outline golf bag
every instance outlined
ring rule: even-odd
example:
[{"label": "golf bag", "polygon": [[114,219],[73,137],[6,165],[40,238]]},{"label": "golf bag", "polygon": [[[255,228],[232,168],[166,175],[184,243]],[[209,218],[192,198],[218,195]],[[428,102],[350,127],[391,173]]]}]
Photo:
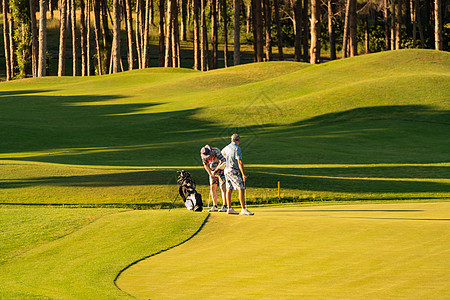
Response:
[{"label": "golf bag", "polygon": [[201,195],[195,190],[196,186],[189,172],[184,170],[180,170],[182,171],[177,171],[179,174],[177,181],[180,185],[179,189],[179,193],[187,209],[194,211],[201,212],[203,208],[203,203]]}]

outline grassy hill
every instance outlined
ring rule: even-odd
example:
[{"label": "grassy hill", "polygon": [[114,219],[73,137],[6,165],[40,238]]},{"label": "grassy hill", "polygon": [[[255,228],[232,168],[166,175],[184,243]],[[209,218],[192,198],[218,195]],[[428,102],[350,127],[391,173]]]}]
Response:
[{"label": "grassy hill", "polygon": [[77,77],[28,79],[0,84],[0,168],[4,178],[0,180],[0,203],[135,203],[154,204],[168,203],[175,195],[175,169],[183,167],[193,172],[205,199],[207,178],[201,168],[199,149],[206,144],[221,148],[229,143],[229,136],[235,132],[241,133],[244,158],[250,176],[248,197],[253,201],[268,201],[276,196],[276,183],[280,180],[284,199],[310,200],[401,199],[449,199],[450,125],[450,53],[427,50],[400,50],[361,56],[314,66],[291,62],[274,62],[245,65],[203,73],[191,70],[154,68],[98,77],[81,78]]}]

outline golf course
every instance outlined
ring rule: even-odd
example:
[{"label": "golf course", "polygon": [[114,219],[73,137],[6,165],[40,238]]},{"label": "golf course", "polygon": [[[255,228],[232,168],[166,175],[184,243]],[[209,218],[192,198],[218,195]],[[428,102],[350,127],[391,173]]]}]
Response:
[{"label": "golf course", "polygon": [[[203,72],[190,69],[150,68],[94,77],[52,77],[30,78],[0,83],[0,299],[200,299],[204,298],[259,299],[449,299],[450,253],[450,52],[411,49],[368,54],[315,65],[286,61],[255,63]],[[207,144],[221,149],[229,144],[232,133],[239,133],[245,168],[248,175],[246,201],[254,216],[232,216],[221,213],[189,213],[178,196],[177,170],[185,169],[192,174],[206,206],[209,202],[209,182],[200,157],[200,149]],[[233,207],[239,209],[238,193],[233,193]]]}]

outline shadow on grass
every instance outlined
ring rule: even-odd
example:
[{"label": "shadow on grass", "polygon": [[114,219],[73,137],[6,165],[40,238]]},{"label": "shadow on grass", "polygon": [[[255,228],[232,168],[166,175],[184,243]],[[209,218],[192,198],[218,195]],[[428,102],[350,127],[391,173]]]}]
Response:
[{"label": "shadow on grass", "polygon": [[[353,171],[343,168],[322,169],[318,168],[307,169],[290,169],[291,174],[286,174],[286,170],[281,170],[285,173],[276,173],[280,170],[268,169],[268,173],[259,169],[249,169],[250,176],[247,182],[247,188],[276,188],[279,180],[283,189],[289,189],[321,192],[350,193],[450,193],[450,184],[443,182],[422,181],[416,178],[405,180],[402,176],[409,177],[409,167],[402,171],[397,167],[397,178],[383,178],[377,169],[377,178],[370,178],[372,171],[370,167],[358,171],[360,177],[354,177]],[[139,171],[94,175],[60,176],[53,176],[11,180],[0,180],[0,189],[10,189],[34,186],[65,186],[85,188],[96,187],[113,187],[165,185],[170,186],[176,186],[176,178],[177,174],[175,170],[156,170],[152,171]],[[208,179],[204,170],[196,169],[190,171],[198,185],[208,185]],[[450,168],[438,167],[427,167],[431,169],[430,173],[442,176],[449,173]],[[345,172],[350,173],[346,179]],[[332,176],[339,176],[337,179]]]},{"label": "shadow on grass", "polygon": [[[0,158],[73,164],[132,166],[201,166],[199,149],[206,144],[222,148],[228,143],[230,132],[238,131],[243,138],[242,145],[245,163],[288,164],[345,163],[349,164],[422,162],[424,163],[450,161],[448,134],[447,126],[450,122],[450,112],[422,105],[367,107],[336,113],[327,114],[284,126],[277,126],[263,123],[256,126],[229,128],[195,119],[200,109],[190,109],[167,112],[131,114],[160,103],[101,104],[105,101],[124,99],[121,95],[105,96],[92,95],[74,96],[55,96],[39,95],[40,91],[25,90],[0,93],[0,132],[5,133],[0,140]],[[283,188],[312,191],[343,193],[450,193],[450,185],[438,179],[449,179],[449,167],[424,167],[348,168],[305,168],[299,169],[249,168],[248,188],[274,188],[280,180]],[[96,175],[72,176],[43,176],[32,178],[9,180],[0,180],[0,189],[9,189],[32,186],[50,186],[99,187],[142,185],[166,185],[174,180],[177,173],[173,170],[157,170]],[[199,185],[208,185],[207,176],[203,169],[191,170]],[[409,126],[398,125],[399,121],[408,121]],[[419,179],[437,179],[434,181],[423,181]]]}]

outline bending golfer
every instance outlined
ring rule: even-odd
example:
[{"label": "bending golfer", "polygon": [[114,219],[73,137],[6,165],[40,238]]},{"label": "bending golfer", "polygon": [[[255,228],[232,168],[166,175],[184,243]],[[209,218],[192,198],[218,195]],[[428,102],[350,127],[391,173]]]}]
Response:
[{"label": "bending golfer", "polygon": [[[225,190],[225,178],[223,168],[225,165],[225,159],[218,148],[212,148],[208,145],[205,145],[201,150],[201,156],[204,167],[209,176],[210,182],[210,195],[212,195],[213,203],[213,207],[207,212],[226,212],[227,210]],[[218,210],[217,203],[217,186],[219,186],[221,191],[223,203],[222,209]]]},{"label": "bending golfer", "polygon": [[239,190],[239,198],[242,209],[240,215],[255,215],[246,208],[244,200],[245,194],[245,188],[244,183],[248,177],[245,173],[242,158],[242,152],[239,146],[240,142],[240,138],[238,134],[233,134],[231,138],[231,143],[222,150],[222,154],[226,157],[226,166],[224,171],[225,175],[227,192],[226,196],[228,207],[227,214],[239,214],[235,210],[231,208],[231,198],[233,190]]}]

